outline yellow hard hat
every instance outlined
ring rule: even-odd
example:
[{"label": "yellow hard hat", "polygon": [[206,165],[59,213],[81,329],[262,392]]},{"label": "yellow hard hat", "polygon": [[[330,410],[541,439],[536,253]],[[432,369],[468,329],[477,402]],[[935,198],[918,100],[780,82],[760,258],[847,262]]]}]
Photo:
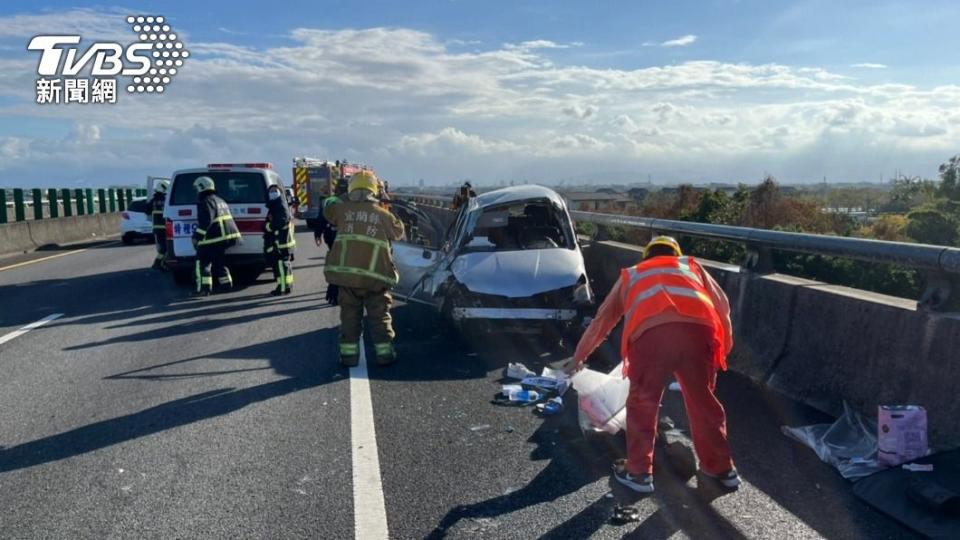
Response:
[{"label": "yellow hard hat", "polygon": [[675,238],[662,235],[653,237],[643,249],[643,257],[646,258],[650,249],[655,246],[659,245],[671,247],[678,257],[683,255],[679,244]]},{"label": "yellow hard hat", "polygon": [[215,184],[212,178],[205,176],[200,176],[194,181],[193,186],[198,192],[209,191],[215,191]]},{"label": "yellow hard hat", "polygon": [[350,177],[347,191],[351,193],[360,189],[365,189],[377,195],[379,191],[379,183],[377,178],[373,172],[368,170],[361,170]]},{"label": "yellow hard hat", "polygon": [[166,180],[159,180],[154,186],[154,192],[164,194],[168,191],[169,186],[169,182]]}]

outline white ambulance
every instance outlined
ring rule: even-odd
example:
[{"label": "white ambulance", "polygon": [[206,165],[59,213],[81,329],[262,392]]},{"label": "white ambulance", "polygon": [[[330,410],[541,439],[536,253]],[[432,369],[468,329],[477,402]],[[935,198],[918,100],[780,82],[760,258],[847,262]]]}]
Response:
[{"label": "white ambulance", "polygon": [[267,212],[268,188],[273,185],[284,186],[281,178],[270,163],[214,163],[202,168],[180,170],[173,173],[164,211],[168,250],[167,264],[173,271],[177,282],[188,283],[193,279],[196,252],[190,238],[197,227],[197,193],[193,185],[197,177],[207,176],[213,179],[216,187],[216,194],[226,202],[242,235],[242,241],[227,250],[227,264],[233,270],[258,275],[268,266],[263,251],[262,233]]}]

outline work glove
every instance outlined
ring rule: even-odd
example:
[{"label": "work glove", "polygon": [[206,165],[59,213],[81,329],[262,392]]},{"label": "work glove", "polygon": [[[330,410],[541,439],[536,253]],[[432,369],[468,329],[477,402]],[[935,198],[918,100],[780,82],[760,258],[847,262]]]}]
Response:
[{"label": "work glove", "polygon": [[338,305],[338,285],[328,284],[325,298],[327,303],[332,306]]}]

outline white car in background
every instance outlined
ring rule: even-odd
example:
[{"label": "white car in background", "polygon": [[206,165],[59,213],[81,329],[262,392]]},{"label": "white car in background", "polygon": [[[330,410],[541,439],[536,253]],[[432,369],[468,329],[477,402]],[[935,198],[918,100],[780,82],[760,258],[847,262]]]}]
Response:
[{"label": "white car in background", "polygon": [[148,213],[149,209],[147,199],[142,197],[133,199],[130,205],[121,214],[120,228],[121,238],[124,244],[130,245],[139,239],[147,239],[151,242],[154,242],[153,231],[153,225],[151,217]]}]

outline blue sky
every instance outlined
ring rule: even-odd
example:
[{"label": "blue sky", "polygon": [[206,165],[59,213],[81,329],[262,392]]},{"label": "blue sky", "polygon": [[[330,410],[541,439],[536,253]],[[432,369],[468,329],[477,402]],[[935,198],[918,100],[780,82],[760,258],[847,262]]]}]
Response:
[{"label": "blue sky", "polygon": [[[660,182],[755,181],[768,172],[787,182],[877,180],[898,170],[933,177],[939,164],[958,151],[959,64],[950,44],[951,21],[960,20],[960,2],[706,0],[702,1],[432,2],[277,2],[176,1],[87,5],[65,2],[5,2],[0,9],[0,63],[6,76],[0,87],[0,185],[98,184],[124,181],[209,161],[270,159],[284,172],[292,156],[341,157],[366,162],[401,185],[421,178],[436,184],[468,177],[480,181],[621,181],[653,179]],[[125,13],[164,15],[193,54],[164,95],[121,95],[117,106],[43,106],[34,104],[37,54],[24,49],[31,35],[73,29],[87,40],[130,33],[122,17]]]}]

